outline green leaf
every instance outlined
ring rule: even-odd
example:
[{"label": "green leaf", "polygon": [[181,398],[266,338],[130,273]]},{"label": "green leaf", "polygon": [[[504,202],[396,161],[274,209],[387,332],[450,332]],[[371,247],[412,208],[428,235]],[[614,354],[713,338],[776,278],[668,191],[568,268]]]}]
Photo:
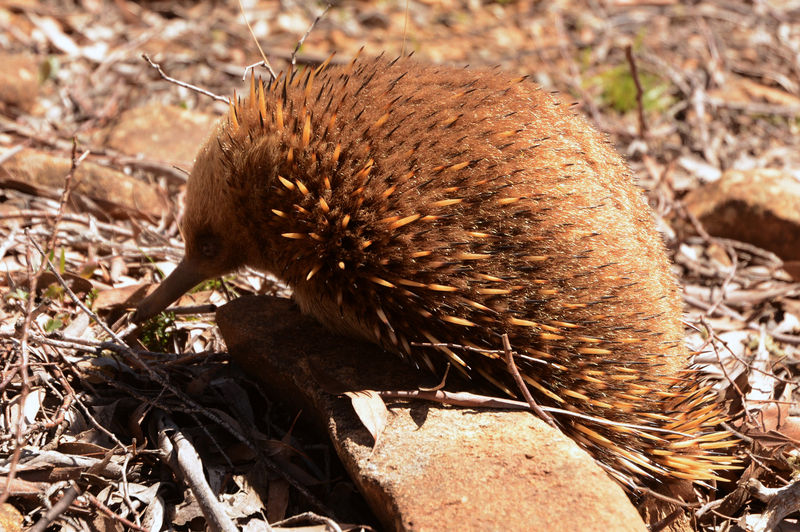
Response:
[{"label": "green leaf", "polygon": [[28,292],[18,287],[12,291],[5,294],[3,299],[7,302],[11,300],[26,301],[28,297]]},{"label": "green leaf", "polygon": [[44,328],[46,333],[51,333],[63,327],[64,325],[63,321],[58,318],[50,318],[46,323]]}]

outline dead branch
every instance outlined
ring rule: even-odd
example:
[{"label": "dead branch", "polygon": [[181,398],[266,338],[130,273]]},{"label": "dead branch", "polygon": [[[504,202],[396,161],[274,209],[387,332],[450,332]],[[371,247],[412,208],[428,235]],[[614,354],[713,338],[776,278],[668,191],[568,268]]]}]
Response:
[{"label": "dead branch", "polygon": [[757,498],[768,505],[762,514],[751,514],[744,517],[743,521],[748,531],[753,532],[766,532],[778,529],[780,522],[788,515],[800,510],[800,480],[796,480],[790,484],[781,488],[768,488],[755,478],[749,478],[746,484],[747,489]]},{"label": "dead branch", "polygon": [[209,91],[188,83],[178,80],[167,75],[162,69],[160,65],[152,61],[147,54],[142,54],[142,57],[154,68],[155,68],[161,77],[168,82],[175,84],[179,86],[210,97],[216,101],[219,101],[230,105],[230,101],[228,98],[217,95]]}]

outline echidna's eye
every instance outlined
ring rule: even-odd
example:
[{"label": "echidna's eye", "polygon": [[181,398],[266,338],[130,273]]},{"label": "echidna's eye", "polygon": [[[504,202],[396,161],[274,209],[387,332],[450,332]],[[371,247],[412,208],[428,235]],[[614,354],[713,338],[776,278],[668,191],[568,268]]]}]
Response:
[{"label": "echidna's eye", "polygon": [[218,246],[215,238],[211,236],[204,236],[199,239],[198,245],[198,249],[201,255],[205,258],[211,259],[215,258],[218,254]]},{"label": "echidna's eye", "polygon": [[215,247],[212,243],[208,242],[205,242],[201,247],[201,252],[204,256],[208,258],[211,258],[215,255],[214,250],[215,252]]}]

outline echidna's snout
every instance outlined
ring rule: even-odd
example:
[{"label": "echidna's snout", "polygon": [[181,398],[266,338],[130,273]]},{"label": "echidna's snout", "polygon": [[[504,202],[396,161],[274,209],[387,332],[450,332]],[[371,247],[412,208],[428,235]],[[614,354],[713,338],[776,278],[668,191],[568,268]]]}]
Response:
[{"label": "echidna's snout", "polygon": [[229,203],[221,183],[227,183],[226,169],[220,167],[221,159],[216,132],[199,153],[187,184],[186,203],[180,227],[185,246],[184,256],[173,272],[163,280],[156,290],[140,302],[133,316],[133,321],[142,322],[156,315],[185,293],[201,282],[227,274],[247,263],[247,258],[254,247],[240,222],[241,212]]},{"label": "echidna's snout", "polygon": [[170,304],[196,285],[204,281],[207,277],[201,268],[198,268],[195,262],[184,258],[170,275],[158,286],[156,290],[140,302],[132,318],[134,322],[142,322],[148,320],[162,311]]}]

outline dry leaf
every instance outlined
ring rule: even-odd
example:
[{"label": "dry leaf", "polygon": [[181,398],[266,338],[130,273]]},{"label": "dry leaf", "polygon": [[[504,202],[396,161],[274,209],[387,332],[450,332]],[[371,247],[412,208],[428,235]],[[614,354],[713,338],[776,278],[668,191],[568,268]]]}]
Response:
[{"label": "dry leaf", "polygon": [[29,425],[34,423],[41,407],[41,403],[46,394],[43,389],[37,388],[29,391],[21,407],[20,406],[21,395],[16,396],[9,402],[4,414],[0,416],[0,424],[9,427],[16,427],[19,422],[20,413],[22,413],[24,422],[22,428],[24,430]]},{"label": "dry leaf", "polygon": [[124,306],[132,306],[139,301],[144,298],[146,290],[153,284],[149,283],[144,283],[99,291],[93,305],[93,309],[98,310]]},{"label": "dry leaf", "polygon": [[[262,495],[264,490],[262,485],[257,485],[252,482],[254,479],[249,478],[249,475],[234,475],[230,478],[236,485],[239,489],[234,493],[227,493],[221,496],[227,505],[226,512],[228,516],[234,519],[240,519],[252,515],[256,515],[262,513],[265,505],[264,499]],[[221,473],[221,481],[226,479],[224,469],[214,468]]]},{"label": "dry leaf", "polygon": [[718,263],[726,268],[729,268],[733,266],[730,256],[724,247],[718,244],[712,242],[707,249],[707,254]]},{"label": "dry leaf", "polygon": [[122,276],[128,273],[128,269],[126,261],[121,257],[115,257],[111,259],[111,263],[108,275],[109,275],[111,281],[115,283],[119,282]]},{"label": "dry leaf", "polygon": [[[72,291],[77,294],[90,292],[94,285],[88,280],[75,274],[69,272],[65,272],[61,274],[61,276]],[[53,284],[60,285],[56,275],[49,271],[44,271],[38,279],[36,288],[38,293],[42,291]]]},{"label": "dry leaf", "polygon": [[800,281],[800,261],[785,261],[783,265],[784,270],[791,276],[794,281]]},{"label": "dry leaf", "polygon": [[46,396],[45,389],[37,388],[30,391],[30,392],[25,399],[23,410],[26,423],[31,424],[35,422],[41,407],[42,402]]},{"label": "dry leaf", "polygon": [[74,337],[81,338],[85,336],[83,335],[87,333],[87,337],[91,337],[93,333],[89,328],[91,323],[91,321],[88,314],[81,312],[75,316],[69,324],[64,328],[63,333],[65,337]]},{"label": "dry leaf", "polygon": [[97,458],[101,459],[110,451],[105,447],[90,442],[82,441],[66,441],[59,444],[57,450],[62,453],[72,455],[77,455]]},{"label": "dry leaf", "polygon": [[4,486],[8,486],[8,492],[11,497],[36,497],[41,495],[49,487],[47,482],[38,482],[28,481],[17,477],[11,480],[9,485],[9,478],[4,475],[0,475],[0,485]]},{"label": "dry leaf", "polygon": [[796,106],[800,105],[800,98],[780,89],[760,84],[752,80],[745,78],[738,78],[737,82],[745,92],[749,94],[755,101],[760,99],[773,104],[789,106]]},{"label": "dry leaf", "polygon": [[364,390],[357,392],[347,392],[345,393],[351,400],[354,409],[361,422],[367,429],[373,437],[376,443],[386,426],[388,418],[388,410],[383,400],[377,392],[373,390]]},{"label": "dry leaf", "polygon": [[143,527],[147,530],[162,530],[167,512],[166,504],[163,498],[159,496],[155,496],[147,505],[141,517]]},{"label": "dry leaf", "polygon": [[289,500],[289,485],[287,481],[283,479],[274,479],[269,482],[267,501],[267,518],[269,522],[275,522],[284,520]]}]

